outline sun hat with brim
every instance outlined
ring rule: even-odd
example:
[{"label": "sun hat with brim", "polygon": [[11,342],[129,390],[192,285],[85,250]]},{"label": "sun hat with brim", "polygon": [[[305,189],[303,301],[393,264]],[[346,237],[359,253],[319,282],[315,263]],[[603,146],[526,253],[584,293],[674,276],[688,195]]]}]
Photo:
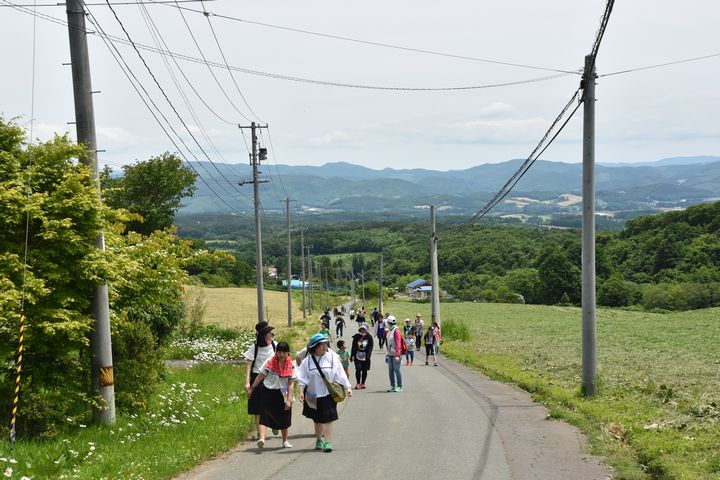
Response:
[{"label": "sun hat with brim", "polygon": [[267,325],[260,330],[258,331],[258,335],[261,337],[265,336],[273,330],[274,330],[274,327]]},{"label": "sun hat with brim", "polygon": [[329,340],[321,333],[317,333],[311,336],[307,346],[308,350],[312,349],[321,343],[328,343],[329,345]]},{"label": "sun hat with brim", "polygon": [[358,328],[358,332],[359,331],[363,329],[367,332],[370,332],[370,328],[368,324],[366,323],[361,323]]},{"label": "sun hat with brim", "polygon": [[262,321],[257,324],[256,323],[255,329],[258,333],[264,328],[268,326],[268,322],[264,321]]}]

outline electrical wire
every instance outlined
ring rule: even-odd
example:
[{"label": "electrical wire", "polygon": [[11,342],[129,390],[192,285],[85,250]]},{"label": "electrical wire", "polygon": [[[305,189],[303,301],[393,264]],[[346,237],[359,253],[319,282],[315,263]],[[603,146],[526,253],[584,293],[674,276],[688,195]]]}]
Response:
[{"label": "electrical wire", "polygon": [[[168,130],[172,131],[188,152],[197,160],[195,156],[169,122],[140,81],[129,66],[120,52],[110,39],[105,35],[100,36],[106,45],[113,58],[161,129],[187,164],[196,174],[214,196],[236,213],[240,214],[242,213],[229,203],[220,195],[213,188],[198,171],[185,154]],[[88,11],[88,19],[98,31],[103,32],[102,27],[92,13]],[[166,122],[164,123],[158,118],[158,114]]]},{"label": "electrical wire", "polygon": [[[593,72],[595,67],[596,59],[602,39],[604,35],[614,4],[614,0],[608,0],[603,15],[601,19],[600,25],[595,38],[591,52],[591,62],[589,71]],[[584,72],[582,73],[586,74],[589,72]]]},{"label": "electrical wire", "polygon": [[[577,101],[580,90],[579,88],[573,94],[534,149],[520,167],[501,188],[489,202],[469,219],[462,227],[466,227],[475,223],[505,198],[519,181],[527,172],[537,159],[554,140],[565,127],[580,106],[578,102],[576,107],[560,127],[556,130],[557,126],[562,120],[572,104]],[[555,132],[549,142],[545,144],[546,141],[555,130]]]},{"label": "electrical wire", "polygon": [[[167,59],[163,57],[165,65],[178,91],[193,119],[197,125],[206,142],[208,143],[215,154],[226,168],[230,168],[219,151],[202,124],[187,96],[180,85]],[[145,7],[141,3],[140,8],[147,26],[157,46],[161,43],[167,48],[167,45],[163,38],[152,17]],[[176,66],[186,80],[192,85],[187,78],[182,69],[177,63],[177,61],[173,59]],[[238,193],[248,200],[252,200],[241,191],[236,189]],[[221,174],[222,178],[231,183],[225,176]]]},{"label": "electrical wire", "polygon": [[267,133],[270,145],[270,148],[277,174],[281,184],[282,189],[285,194],[286,198],[289,198],[289,196],[279,171],[278,165],[275,153],[275,148],[272,141],[271,130],[268,125]]},{"label": "electrical wire", "polygon": [[218,87],[235,111],[243,117],[246,121],[251,121],[249,117],[244,114],[235,104],[227,93],[207,61],[206,57],[186,19],[182,9],[178,8],[178,12],[179,12],[184,24],[190,35],[194,44],[196,47],[203,61],[206,65],[210,73]]},{"label": "electrical wire", "polygon": [[[239,86],[234,76],[232,71],[229,67],[226,57],[211,21],[209,15],[204,15],[207,21],[213,37],[226,67],[236,89],[245,104],[248,109],[257,120],[261,123],[265,123],[255,112],[251,107],[246,99]],[[200,0],[204,10],[205,6],[202,0]]]},{"label": "electrical wire", "polygon": [[[467,91],[514,86],[528,84],[550,80],[576,74],[578,72],[567,72],[558,74],[515,81],[474,85],[450,87],[420,87],[386,86],[359,84],[311,79],[249,69],[230,65],[226,66],[220,63],[153,47],[137,42],[132,42],[117,36],[93,32],[87,32],[100,35],[106,35],[109,40],[131,46],[137,50],[149,51],[161,55],[169,55],[190,62],[233,71],[262,77],[307,84],[325,86],[382,91],[431,92]],[[37,14],[42,18],[57,24],[68,26],[63,21],[47,15]],[[9,0],[0,0],[6,3],[13,5]],[[33,13],[25,11],[25,13]]]},{"label": "electrical wire", "polygon": [[25,227],[23,253],[23,265],[20,306],[20,314],[18,344],[18,350],[15,365],[16,376],[15,381],[15,388],[13,397],[10,424],[10,449],[14,450],[16,438],[16,429],[17,413],[19,401],[24,341],[25,319],[25,307],[28,265],[30,221],[31,214],[33,161],[34,149],[34,118],[36,74],[37,17],[33,17],[31,57],[31,90],[30,123],[30,137],[28,151],[27,186]]},{"label": "electrical wire", "polygon": [[265,27],[309,35],[362,44],[411,52],[478,62],[522,68],[554,72],[558,73],[579,74],[581,70],[571,70],[542,67],[531,65],[466,56],[415,48],[401,46],[378,42],[370,41],[330,34],[316,32],[290,27],[244,19],[227,15],[212,13],[203,7],[202,11],[186,7],[167,5],[168,6],[200,14],[202,14],[207,17],[214,17]]},{"label": "electrical wire", "polygon": [[[142,55],[139,50],[135,48],[134,43],[123,23],[112,6],[107,0],[107,3],[113,14],[113,15],[128,39],[131,43],[135,51],[151,77],[164,98],[174,113],[203,155],[217,171],[224,180],[229,181],[213,161],[199,142],[173,104],[162,87]],[[235,190],[239,192],[239,190],[235,185],[231,183]],[[222,184],[220,186],[227,191]]]},{"label": "electrical wire", "polygon": [[598,78],[611,76],[646,70],[675,65],[685,63],[708,59],[711,58],[720,57],[720,53],[716,53],[707,55],[694,57],[673,61],[641,67],[639,67],[623,70],[613,72],[605,74],[598,75]]}]

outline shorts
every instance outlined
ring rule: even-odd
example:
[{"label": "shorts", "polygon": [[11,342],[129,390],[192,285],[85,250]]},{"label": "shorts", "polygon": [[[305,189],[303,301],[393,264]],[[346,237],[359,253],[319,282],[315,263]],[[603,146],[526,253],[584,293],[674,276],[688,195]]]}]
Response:
[{"label": "shorts", "polygon": [[302,415],[310,419],[315,423],[329,423],[338,420],[337,404],[330,395],[317,398],[316,403],[317,408],[313,409],[308,406],[304,401]]}]

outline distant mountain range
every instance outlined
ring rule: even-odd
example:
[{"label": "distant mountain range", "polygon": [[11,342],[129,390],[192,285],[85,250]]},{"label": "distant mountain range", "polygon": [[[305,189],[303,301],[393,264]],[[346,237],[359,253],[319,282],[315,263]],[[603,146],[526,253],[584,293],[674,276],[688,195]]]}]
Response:
[{"label": "distant mountain range", "polygon": [[[261,184],[261,198],[265,212],[281,211],[280,199],[288,196],[296,201],[300,211],[305,213],[348,212],[379,212],[405,215],[423,212],[430,203],[451,214],[468,215],[480,209],[516,171],[524,160],[512,160],[502,163],[480,165],[463,170],[438,171],[423,169],[372,169],[344,162],[329,163],[322,166],[262,165],[263,177],[270,179],[271,184]],[[596,170],[597,209],[608,215],[665,210],[713,200],[720,195],[720,156],[666,158],[656,162],[637,164],[597,164]],[[545,215],[576,214],[580,208],[579,196],[582,190],[582,165],[538,160],[516,186],[505,202],[493,209],[494,215]],[[192,162],[205,181],[198,180],[196,193],[180,213],[231,212],[230,208],[212,193],[205,182],[238,211],[252,212],[252,185],[239,187],[238,182],[252,178],[250,165]]]}]

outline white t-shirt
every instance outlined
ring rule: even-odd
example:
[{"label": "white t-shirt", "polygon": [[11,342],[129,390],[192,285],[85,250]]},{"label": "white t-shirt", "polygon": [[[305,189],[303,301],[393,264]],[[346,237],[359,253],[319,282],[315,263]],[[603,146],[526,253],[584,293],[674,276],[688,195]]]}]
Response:
[{"label": "white t-shirt", "polygon": [[[276,344],[273,340],[272,345],[258,348],[257,356],[255,360],[255,364],[252,369],[251,373],[260,373],[260,368],[274,353]],[[247,360],[248,364],[252,364],[255,353],[255,344],[253,344],[245,351],[243,355]]]},{"label": "white t-shirt", "polygon": [[260,368],[259,373],[265,376],[263,383],[266,388],[274,390],[280,390],[284,393],[288,392],[289,388],[289,379],[292,378],[293,380],[297,379],[297,371],[294,363],[291,357],[289,355],[286,360],[291,363],[293,367],[292,377],[280,377],[275,373],[270,371],[266,368],[270,359],[264,362]]}]

